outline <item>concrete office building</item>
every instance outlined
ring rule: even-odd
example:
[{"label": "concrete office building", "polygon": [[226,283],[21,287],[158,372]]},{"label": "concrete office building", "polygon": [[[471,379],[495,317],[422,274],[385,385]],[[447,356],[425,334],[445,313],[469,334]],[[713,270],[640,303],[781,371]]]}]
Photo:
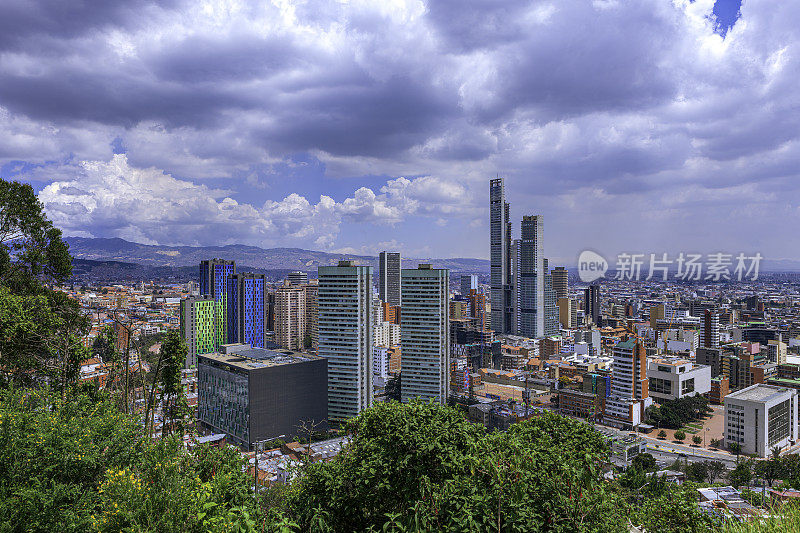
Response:
[{"label": "concrete office building", "polygon": [[340,261],[338,266],[319,267],[318,311],[319,348],[317,353],[328,360],[328,416],[332,424],[337,424],[357,415],[373,403],[373,366],[372,299],[373,269],[369,266],[355,266],[352,261]]},{"label": "concrete office building", "polygon": [[497,334],[516,333],[513,324],[514,305],[512,299],[513,283],[512,278],[510,205],[505,201],[504,184],[502,177],[490,180],[490,283],[491,327]]},{"label": "concrete office building", "polygon": [[655,399],[662,400],[673,400],[689,396],[701,395],[709,393],[711,389],[711,366],[697,365],[686,359],[678,358],[655,358],[649,360],[647,370],[649,395]]},{"label": "concrete office building", "polygon": [[217,350],[216,333],[216,311],[217,303],[213,298],[192,297],[180,300],[180,330],[187,346],[187,356],[184,368],[196,367],[198,354],[212,353]]},{"label": "concrete office building", "polygon": [[265,298],[266,282],[264,274],[238,273],[230,276],[230,300],[228,304],[228,338],[230,342],[244,343],[256,348],[264,348],[265,323],[264,319],[265,311]]},{"label": "concrete office building", "polygon": [[402,269],[403,292],[401,324],[401,344],[402,348],[401,369],[401,396],[404,403],[416,398],[446,403],[450,379],[449,289],[449,269],[434,269],[428,264],[420,264],[417,269]]},{"label": "concrete office building", "polygon": [[246,344],[232,344],[220,346],[220,353],[202,354],[198,356],[198,420],[200,424],[214,432],[227,434],[229,442],[251,449],[254,442],[276,437],[282,434],[289,438],[300,433],[299,426],[304,422],[314,422],[318,430],[326,428],[327,412],[326,394],[327,388],[327,363],[324,358],[285,350],[272,350],[253,348]]},{"label": "concrete office building", "polygon": [[228,343],[228,309],[234,287],[230,282],[231,276],[236,273],[235,261],[216,259],[201,261],[199,270],[200,275],[199,290],[201,295],[213,298],[217,302],[216,313],[216,340],[219,345]]},{"label": "concrete office building", "polygon": [[382,251],[379,255],[379,296],[380,300],[393,306],[397,306],[401,305],[401,256],[399,252],[390,252]]},{"label": "concrete office building", "polygon": [[287,277],[289,284],[294,285],[302,285],[307,284],[309,280],[308,277],[308,273],[303,271],[293,271],[288,274]]},{"label": "concrete office building", "polygon": [[553,288],[556,293],[556,298],[558,299],[563,298],[568,296],[568,270],[564,267],[556,267],[551,272],[553,283]]},{"label": "concrete office building", "polygon": [[307,297],[304,285],[291,285],[288,280],[275,291],[275,341],[284,348],[292,350],[302,350],[307,331]]},{"label": "concrete office building", "polygon": [[468,275],[462,275],[460,278],[460,292],[462,296],[469,296],[472,290],[478,290],[478,276],[474,274]]},{"label": "concrete office building", "polygon": [[724,397],[725,419],[725,440],[727,445],[738,443],[742,448],[742,453],[768,457],[774,447],[783,448],[798,440],[798,392],[794,389],[761,384],[756,384],[736,392],[731,393]]}]

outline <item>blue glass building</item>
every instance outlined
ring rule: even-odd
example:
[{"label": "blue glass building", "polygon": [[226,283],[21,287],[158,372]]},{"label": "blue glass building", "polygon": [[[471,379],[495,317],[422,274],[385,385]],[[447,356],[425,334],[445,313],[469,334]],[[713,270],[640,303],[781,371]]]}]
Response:
[{"label": "blue glass building", "polygon": [[234,341],[229,336],[230,301],[232,297],[233,287],[230,282],[231,278],[236,272],[235,261],[216,259],[202,261],[200,265],[200,294],[207,297],[212,298],[216,301],[217,342],[223,345]]},{"label": "blue glass building", "polygon": [[240,273],[232,276],[230,280],[230,296],[228,311],[229,315],[228,326],[228,342],[236,342],[249,344],[254,348],[260,348],[264,346],[266,289],[266,283],[264,274]]}]

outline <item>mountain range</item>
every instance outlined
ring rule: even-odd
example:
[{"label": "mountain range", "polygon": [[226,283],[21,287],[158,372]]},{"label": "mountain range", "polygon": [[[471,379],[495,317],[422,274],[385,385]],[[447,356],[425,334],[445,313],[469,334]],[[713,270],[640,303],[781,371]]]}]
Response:
[{"label": "mountain range", "polygon": [[[195,273],[201,260],[216,258],[236,261],[238,270],[249,270],[259,273],[283,273],[298,270],[316,273],[317,267],[336,265],[341,260],[351,260],[360,265],[371,265],[377,268],[377,257],[373,256],[333,253],[295,248],[263,248],[239,244],[220,246],[169,246],[141,244],[118,238],[94,238],[68,237],[64,240],[69,244],[70,252],[75,260],[75,266],[81,272],[133,274],[136,266],[147,267],[138,271],[139,275],[149,274],[163,276],[169,273],[181,278],[187,272]],[[418,262],[429,263],[438,268],[449,268],[452,272],[465,273],[489,274],[489,260],[468,258],[403,258],[405,264],[415,267]]]}]

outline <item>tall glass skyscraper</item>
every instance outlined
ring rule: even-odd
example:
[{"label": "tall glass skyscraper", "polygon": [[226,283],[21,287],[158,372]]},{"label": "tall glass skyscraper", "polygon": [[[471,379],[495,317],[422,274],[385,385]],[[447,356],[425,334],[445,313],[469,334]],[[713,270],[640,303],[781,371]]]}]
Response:
[{"label": "tall glass skyscraper", "polygon": [[401,257],[399,252],[390,252],[382,251],[379,255],[379,296],[382,301],[394,306],[401,306]]},{"label": "tall glass skyscraper", "polygon": [[216,301],[216,326],[217,330],[216,341],[219,345],[231,342],[228,337],[229,307],[229,301],[232,297],[233,287],[230,282],[230,277],[236,273],[235,262],[215,258],[211,260],[205,260],[200,263],[200,294],[212,298]]},{"label": "tall glass skyscraper", "polygon": [[517,333],[523,336],[534,338],[545,335],[545,269],[541,243],[542,231],[542,216],[524,216],[521,223],[521,238],[519,242],[519,262],[518,277],[515,281],[518,286],[518,316],[518,329]]},{"label": "tall glass skyscraper", "polygon": [[514,306],[512,301],[513,281],[512,283],[511,240],[510,205],[505,201],[503,178],[490,179],[490,252],[491,272],[490,276],[491,296],[491,319],[492,329],[498,333],[513,333],[515,329],[513,325]]},{"label": "tall glass skyscraper", "polygon": [[333,425],[357,415],[373,403],[373,350],[372,311],[373,269],[369,266],[355,266],[352,261],[340,261],[338,266],[323,266],[318,269],[319,284],[318,291],[318,354],[328,360],[328,418]]}]

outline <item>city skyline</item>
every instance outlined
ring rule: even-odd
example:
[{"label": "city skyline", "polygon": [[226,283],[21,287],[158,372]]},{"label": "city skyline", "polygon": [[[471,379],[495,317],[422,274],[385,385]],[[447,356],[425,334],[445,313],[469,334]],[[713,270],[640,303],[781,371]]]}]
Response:
[{"label": "city skyline", "polygon": [[787,229],[800,224],[797,188],[798,143],[793,84],[798,67],[796,5],[781,3],[735,1],[506,3],[503,7],[414,3],[287,6],[207,5],[205,11],[179,1],[160,7],[142,0],[138,9],[70,7],[59,14],[62,29],[41,40],[55,14],[10,2],[0,9],[6,24],[0,63],[0,177],[32,183],[52,220],[69,235],[120,237],[143,243],[200,245],[237,243],[369,254],[395,249],[407,257],[489,257],[477,234],[488,234],[485,179],[505,176],[514,219],[528,212],[543,215],[550,229],[543,244],[553,264],[572,264],[579,251],[590,247],[609,258],[622,251],[762,253],[767,259],[798,259],[798,236]]}]

